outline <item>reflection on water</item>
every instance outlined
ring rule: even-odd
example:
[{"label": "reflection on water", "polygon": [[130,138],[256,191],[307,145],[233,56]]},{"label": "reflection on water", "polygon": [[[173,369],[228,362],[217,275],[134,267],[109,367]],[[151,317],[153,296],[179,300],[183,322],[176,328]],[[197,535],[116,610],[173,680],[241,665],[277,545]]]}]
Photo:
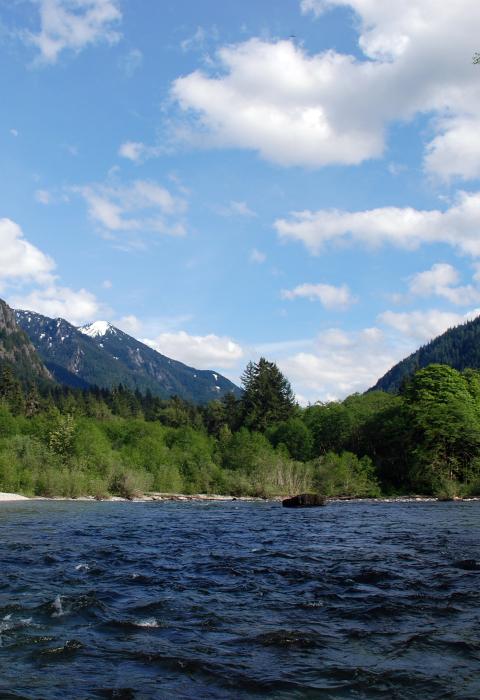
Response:
[{"label": "reflection on water", "polygon": [[335,503],[319,509],[286,511],[274,503],[160,503],[23,502],[0,505],[0,698],[67,699],[108,698],[310,698],[427,698],[478,699],[480,695],[479,663],[480,659],[480,503]]}]

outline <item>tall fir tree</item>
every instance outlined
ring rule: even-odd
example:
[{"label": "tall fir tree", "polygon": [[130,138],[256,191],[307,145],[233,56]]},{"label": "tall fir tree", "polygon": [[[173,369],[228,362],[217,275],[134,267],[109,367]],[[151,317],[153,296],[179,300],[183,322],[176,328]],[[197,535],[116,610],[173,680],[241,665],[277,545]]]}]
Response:
[{"label": "tall fir tree", "polygon": [[244,391],[241,401],[241,412],[244,425],[252,430],[263,432],[275,423],[287,420],[294,414],[296,405],[294,395],[289,381],[281,372],[275,363],[267,361],[263,356],[257,363],[249,362],[241,378]]}]

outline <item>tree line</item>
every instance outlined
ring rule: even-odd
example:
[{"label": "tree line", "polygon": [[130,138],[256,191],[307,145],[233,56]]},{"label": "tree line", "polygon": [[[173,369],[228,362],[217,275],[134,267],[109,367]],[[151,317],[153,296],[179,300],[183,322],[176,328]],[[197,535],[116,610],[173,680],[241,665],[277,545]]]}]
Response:
[{"label": "tree line", "polygon": [[198,493],[203,492],[267,497],[316,490],[328,496],[363,497],[409,493],[433,494],[447,497],[480,493],[480,372],[468,369],[460,372],[446,365],[434,364],[419,371],[394,395],[380,391],[353,395],[340,402],[317,403],[303,408],[296,404],[290,384],[275,364],[262,358],[256,363],[249,363],[242,377],[243,393],[240,399],[231,394],[200,407],[176,397],[166,400],[119,385],[113,389],[95,388],[81,391],[58,385],[21,382],[6,362],[0,368],[0,490],[18,492],[29,495],[64,496],[94,495],[100,498],[113,494],[129,497],[145,491]]}]

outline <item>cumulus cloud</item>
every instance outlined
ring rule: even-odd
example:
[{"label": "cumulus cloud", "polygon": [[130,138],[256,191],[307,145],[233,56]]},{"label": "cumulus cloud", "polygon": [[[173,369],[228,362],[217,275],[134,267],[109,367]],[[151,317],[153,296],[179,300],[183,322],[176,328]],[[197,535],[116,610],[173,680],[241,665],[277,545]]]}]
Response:
[{"label": "cumulus cloud", "polygon": [[351,212],[340,210],[328,210],[292,212],[289,218],[275,220],[274,227],[281,238],[301,241],[312,253],[317,254],[326,244],[341,240],[360,242],[372,247],[377,247],[386,243],[409,250],[414,250],[424,243],[445,243],[457,249],[461,252],[476,256],[480,255],[480,192],[460,192],[455,203],[445,211],[437,210],[419,210],[412,208],[385,207],[357,212]]},{"label": "cumulus cloud", "polygon": [[55,266],[54,260],[26,240],[20,227],[10,219],[2,218],[0,222],[0,286],[9,283],[35,283],[44,284],[52,282],[54,278],[53,273]]},{"label": "cumulus cloud", "polygon": [[411,294],[419,296],[429,296],[434,295],[445,298],[452,303],[458,305],[468,305],[480,301],[480,291],[471,285],[460,286],[456,286],[459,279],[459,273],[452,265],[445,263],[438,263],[433,265],[430,269],[416,274],[410,279],[409,288]]},{"label": "cumulus cloud", "polygon": [[325,330],[312,340],[303,342],[296,352],[290,353],[295,346],[294,342],[270,348],[272,354],[285,374],[291,381],[296,394],[311,402],[341,399],[354,392],[362,392],[374,385],[379,378],[394,365],[425,343],[452,327],[477,317],[480,313],[480,308],[461,314],[435,309],[425,311],[418,310],[407,312],[385,311],[378,316],[376,326],[355,331],[332,328]]},{"label": "cumulus cloud", "polygon": [[133,232],[150,231],[175,236],[181,236],[186,233],[183,215],[187,207],[186,199],[174,195],[166,188],[153,181],[137,180],[126,185],[112,182],[92,184],[73,188],[73,191],[82,196],[86,203],[90,218],[104,230],[111,232]]},{"label": "cumulus cloud", "polygon": [[[376,2],[369,0],[303,0],[302,10],[319,16],[329,9],[340,6],[351,8],[355,14],[362,60],[331,50],[313,55],[291,41],[269,41],[256,38],[219,49],[214,63],[174,80],[171,93],[174,100],[188,118],[179,125],[178,136],[199,145],[245,148],[258,152],[263,158],[286,166],[297,165],[316,167],[332,164],[354,164],[383,155],[388,126],[398,120],[408,121],[418,114],[432,115],[433,139],[429,146],[426,168],[449,175],[451,169],[466,178],[479,169],[470,156],[463,166],[461,155],[449,166],[445,151],[450,133],[459,129],[458,119],[475,120],[480,119],[480,80],[470,58],[478,43],[477,29],[480,19],[480,7],[475,0],[458,0],[454,3],[439,3],[435,0],[400,0],[394,3]],[[480,137],[470,129],[477,150]],[[441,134],[443,141],[435,140]]]},{"label": "cumulus cloud", "polygon": [[13,307],[27,309],[51,316],[61,316],[76,324],[89,320],[103,310],[103,306],[91,293],[84,289],[76,291],[58,284],[58,277],[54,273],[56,265],[53,259],[26,240],[20,227],[14,222],[8,219],[0,219],[0,289]]},{"label": "cumulus cloud", "polygon": [[312,402],[319,400],[325,401],[343,398],[352,393],[365,390],[374,384],[379,377],[404,356],[405,346],[392,344],[379,328],[373,327],[359,331],[347,332],[335,328],[329,329],[319,335],[315,340],[313,347],[286,357],[279,359],[279,365],[284,373],[289,377],[297,394]]},{"label": "cumulus cloud", "polygon": [[290,300],[301,298],[305,298],[311,301],[318,301],[327,309],[346,309],[354,303],[355,299],[351,294],[348,286],[342,285],[337,287],[332,285],[319,283],[315,284],[304,283],[291,290],[282,290],[281,294],[282,298]]},{"label": "cumulus cloud", "polygon": [[160,333],[155,339],[143,339],[142,341],[161,353],[185,363],[200,369],[231,368],[243,357],[243,350],[241,346],[229,338],[211,334],[203,336],[190,335],[184,331]]},{"label": "cumulus cloud", "polygon": [[379,315],[378,320],[382,323],[394,329],[399,332],[405,337],[411,338],[418,342],[426,342],[446,331],[447,329],[455,326],[477,317],[480,313],[480,309],[475,309],[465,314],[461,314],[435,309],[425,311],[395,312],[389,310],[384,312]]},{"label": "cumulus cloud", "polygon": [[106,312],[104,305],[99,302],[93,294],[84,289],[77,290],[52,284],[44,288],[34,290],[27,294],[17,294],[9,297],[9,302],[16,308],[34,311],[53,318],[60,317],[66,319],[74,325],[80,325]]},{"label": "cumulus cloud", "polygon": [[437,127],[440,133],[429,143],[424,162],[427,171],[443,180],[448,180],[454,177],[459,177],[465,180],[474,179],[480,177],[480,116],[475,115],[452,117],[437,121]]},{"label": "cumulus cloud", "polygon": [[44,63],[56,64],[60,54],[65,50],[80,51],[89,45],[104,42],[114,44],[121,38],[116,28],[122,17],[117,0],[38,0],[40,19],[40,31],[36,33],[29,32],[26,36],[29,42],[35,46],[40,52],[39,60]]}]

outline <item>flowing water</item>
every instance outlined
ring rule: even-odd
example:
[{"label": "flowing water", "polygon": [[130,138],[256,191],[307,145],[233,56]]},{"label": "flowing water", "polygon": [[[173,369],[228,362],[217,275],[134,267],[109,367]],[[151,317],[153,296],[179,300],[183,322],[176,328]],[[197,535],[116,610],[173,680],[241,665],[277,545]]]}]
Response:
[{"label": "flowing water", "polygon": [[145,699],[158,698],[395,698],[477,700],[480,696],[480,503],[333,503],[318,509],[286,510],[276,503],[223,502],[161,503],[32,502],[0,503],[0,698],[83,700],[94,698]]}]

